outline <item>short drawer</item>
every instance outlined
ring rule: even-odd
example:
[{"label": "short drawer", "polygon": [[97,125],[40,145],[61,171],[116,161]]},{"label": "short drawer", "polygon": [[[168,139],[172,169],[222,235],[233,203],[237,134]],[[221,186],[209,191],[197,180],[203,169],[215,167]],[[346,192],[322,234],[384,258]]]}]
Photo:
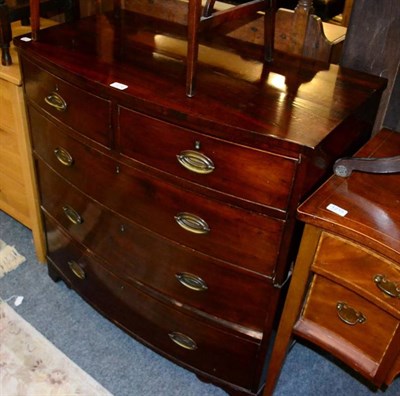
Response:
[{"label": "short drawer", "polygon": [[[112,210],[128,218],[136,223],[180,244],[213,257],[271,276],[274,272],[284,225],[284,221],[230,206],[203,196],[177,187],[169,183],[133,168],[121,165],[110,158],[87,148],[85,158],[88,164],[96,164],[95,172],[89,167],[81,167],[81,172],[77,172],[79,157],[72,167],[60,165],[61,174],[75,186]],[[85,206],[81,207],[73,186],[65,182],[40,161],[38,161],[39,179],[41,187],[43,205],[51,213],[55,213],[66,204],[71,205],[84,216]]]},{"label": "short drawer", "polygon": [[[68,229],[73,239],[86,246],[104,260],[103,265],[110,270],[113,274],[131,284],[142,283],[185,305],[195,308],[215,318],[219,318],[231,322],[233,326],[242,326],[244,331],[262,332],[269,312],[268,308],[276,299],[278,290],[269,282],[245,271],[233,270],[229,265],[204,255],[193,252],[145,230],[98,206],[92,202],[87,201],[86,219],[82,224],[73,226],[63,217],[59,218],[62,226]],[[63,236],[60,225],[48,214],[44,213],[49,249],[55,250]],[[96,217],[96,227],[92,226]],[[103,231],[107,229],[107,236]],[[157,252],[157,257],[152,253]]]},{"label": "short drawer", "polygon": [[74,86],[51,74],[22,57],[22,67],[25,78],[25,91],[28,99],[39,106],[54,117],[59,121],[74,129],[79,133],[105,146],[110,146],[111,142],[111,102]]},{"label": "short drawer", "polygon": [[206,187],[264,205],[282,210],[287,208],[297,163],[294,159],[265,152],[234,144],[173,125],[138,113],[120,106],[119,111],[119,125],[117,141],[118,149],[125,155],[141,162],[191,181]]},{"label": "short drawer", "polygon": [[246,339],[204,323],[200,319],[188,314],[165,302],[161,302],[143,289],[139,289],[130,285],[119,279],[101,265],[90,255],[82,250],[65,235],[58,234],[54,245],[50,245],[48,253],[50,267],[55,266],[62,275],[74,289],[103,314],[126,331],[165,356],[200,372],[217,377],[245,388],[251,388],[254,375],[256,358],[260,343]]},{"label": "short drawer", "polygon": [[323,275],[355,291],[359,294],[375,303],[400,319],[400,266],[383,257],[371,250],[336,236],[324,232],[321,237],[315,258],[312,267],[313,271]]},{"label": "short drawer", "polygon": [[395,335],[399,330],[399,321],[395,318],[353,292],[321,276],[315,275],[310,288],[301,316],[294,329],[295,334],[300,335],[313,342],[335,355],[367,377],[373,378],[389,346],[393,341]]}]

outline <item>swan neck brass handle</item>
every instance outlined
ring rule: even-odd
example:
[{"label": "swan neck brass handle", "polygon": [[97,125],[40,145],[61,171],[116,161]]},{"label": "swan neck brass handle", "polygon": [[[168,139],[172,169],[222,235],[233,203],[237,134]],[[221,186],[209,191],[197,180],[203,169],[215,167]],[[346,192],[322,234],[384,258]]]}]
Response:
[{"label": "swan neck brass handle", "polygon": [[212,160],[204,154],[200,152],[192,150],[185,150],[180,152],[180,153],[177,157],[178,162],[185,168],[190,171],[199,174],[208,174],[214,172],[215,166]]},{"label": "swan neck brass handle", "polygon": [[73,158],[69,152],[65,149],[61,147],[58,147],[54,149],[54,153],[57,159],[61,164],[65,166],[70,167],[72,166],[74,162]]},{"label": "swan neck brass handle", "polygon": [[206,234],[210,232],[210,229],[206,221],[202,219],[198,216],[187,212],[179,212],[175,217],[177,224],[187,231],[198,234]]},{"label": "swan neck brass handle", "polygon": [[179,332],[172,332],[168,334],[171,340],[176,344],[181,347],[185,349],[191,350],[195,350],[198,348],[196,343],[193,339],[186,335]]},{"label": "swan neck brass handle", "polygon": [[50,106],[56,109],[57,111],[64,112],[67,110],[67,104],[65,100],[56,92],[53,91],[48,95],[44,98],[45,102]]},{"label": "swan neck brass handle", "polygon": [[87,277],[86,276],[85,272],[77,262],[73,261],[69,261],[68,264],[69,268],[78,279],[83,280]]},{"label": "swan neck brass handle", "polygon": [[68,205],[64,205],[62,209],[63,209],[65,215],[72,224],[78,225],[83,223],[83,219],[78,212]]},{"label": "swan neck brass handle", "polygon": [[179,273],[175,275],[178,281],[184,286],[189,289],[196,291],[205,291],[209,288],[208,287],[205,281],[200,277],[196,275],[190,273],[185,272]]},{"label": "swan neck brass handle", "polygon": [[344,302],[338,302],[336,306],[338,315],[341,320],[345,323],[349,325],[354,325],[363,323],[366,321],[366,317],[360,312],[349,306]]},{"label": "swan neck brass handle", "polygon": [[374,281],[376,285],[382,292],[391,297],[398,298],[400,298],[400,287],[398,284],[387,279],[385,275],[378,274],[374,276]]}]

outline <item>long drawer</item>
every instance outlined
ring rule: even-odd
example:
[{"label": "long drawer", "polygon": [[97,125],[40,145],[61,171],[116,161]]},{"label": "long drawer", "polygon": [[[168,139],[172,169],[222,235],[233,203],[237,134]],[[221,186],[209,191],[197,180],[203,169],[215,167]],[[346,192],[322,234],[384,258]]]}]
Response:
[{"label": "long drawer", "polygon": [[69,127],[73,128],[80,133],[101,144],[109,147],[111,144],[111,101],[104,99],[74,86],[51,74],[23,58],[22,67],[25,78],[24,83],[27,98],[50,114],[56,119]]},{"label": "long drawer", "polygon": [[125,155],[144,163],[212,189],[216,189],[226,193],[281,210],[286,210],[291,190],[297,163],[294,159],[234,144],[173,125],[144,115],[120,106],[119,111],[119,122],[116,149]]},{"label": "long drawer", "polygon": [[[122,278],[143,282],[184,304],[192,306],[209,314],[254,330],[262,330],[266,317],[266,308],[273,302],[277,292],[270,281],[250,272],[235,267],[206,255],[195,252],[147,230],[108,210],[83,194],[67,183],[45,166],[41,166],[40,183],[45,194],[44,205],[45,211],[67,230],[74,239],[88,247],[107,262],[111,271]],[[53,230],[56,226],[46,216],[47,230]],[[53,200],[47,205],[48,189],[53,191]],[[79,213],[74,224],[71,209],[71,208]],[[157,256],[152,255],[154,251],[158,252]],[[69,207],[64,203],[68,202]]]},{"label": "long drawer", "polygon": [[[276,297],[277,291],[271,283],[245,271],[234,270],[223,263],[203,255],[196,254],[142,229],[111,213],[92,202],[86,201],[88,218],[80,225],[72,226],[61,216],[59,220],[64,228],[68,229],[72,238],[86,246],[104,260],[104,264],[112,273],[131,284],[142,283],[185,305],[190,309],[195,308],[212,317],[235,323],[244,332],[251,332],[255,334],[263,328],[267,313],[266,309]],[[60,226],[50,215],[45,212],[45,221],[48,238],[52,238],[50,243],[59,238]],[[160,253],[156,259],[151,253],[155,251]],[[109,234],[104,236],[103,229],[108,229]],[[95,223],[92,218],[98,218]]]},{"label": "long drawer", "polygon": [[[87,147],[66,135],[59,135],[57,139],[59,144],[54,146],[50,134],[46,143],[41,140],[45,133],[34,133],[35,152],[75,186],[114,211],[149,229],[153,230],[181,244],[212,256],[269,276],[273,275],[284,225],[284,221],[231,206],[195,193],[183,189],[131,167],[121,164],[109,157]],[[52,176],[39,165],[43,204],[49,209],[55,205],[61,206],[67,203],[73,205],[73,197],[69,198],[69,186],[59,186],[55,188],[51,183],[58,181],[45,178]],[[54,149],[59,149],[61,144],[73,159],[72,166],[63,166],[54,155]],[[64,196],[58,193],[58,189],[64,189]]]},{"label": "long drawer", "polygon": [[259,344],[205,324],[173,307],[158,300],[144,291],[130,285],[116,277],[97,262],[88,252],[83,250],[63,232],[59,232],[48,239],[48,257],[50,261],[49,266],[55,265],[75,290],[94,306],[109,318],[135,336],[166,356],[197,370],[249,389],[253,387],[255,365]]}]

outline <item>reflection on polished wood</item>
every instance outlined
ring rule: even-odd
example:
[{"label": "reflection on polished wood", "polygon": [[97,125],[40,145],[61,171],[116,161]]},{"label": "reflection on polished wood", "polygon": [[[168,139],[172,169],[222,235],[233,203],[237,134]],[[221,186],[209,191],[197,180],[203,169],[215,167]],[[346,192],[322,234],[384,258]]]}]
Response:
[{"label": "reflection on polished wood", "polygon": [[[370,95],[350,83],[351,79],[358,77],[357,73],[330,65],[279,53],[271,64],[263,64],[262,52],[239,41],[231,41],[229,51],[219,48],[201,47],[199,78],[202,84],[196,104],[193,108],[193,117],[203,114],[205,118],[224,120],[227,125],[226,131],[217,130],[214,134],[229,134],[230,127],[250,129],[261,135],[271,135],[294,143],[300,143],[312,147],[347,113]],[[110,14],[94,16],[77,22],[75,26],[65,25],[58,30],[40,32],[46,44],[17,42],[19,46],[29,51],[39,49],[48,56],[86,79],[94,79],[106,87],[117,78],[129,87],[123,92],[133,94],[146,80],[147,86],[142,95],[150,100],[153,96],[163,92],[168,94],[159,99],[167,104],[174,97],[174,107],[178,109],[187,104],[186,100],[178,97],[182,94],[182,78],[185,74],[185,42],[182,38],[182,26],[161,24],[159,20],[127,12],[118,21]],[[364,83],[361,79],[361,84],[383,88],[384,81],[378,77],[366,77]],[[348,95],[348,90],[354,90],[352,101],[340,99],[342,95]],[[68,51],[74,49],[74,62],[70,63],[67,58]],[[361,118],[372,119],[375,115],[367,112]],[[327,118],[321,123],[319,112]],[[304,134],[305,123],[310,131]],[[107,72],[113,66],[113,75]],[[240,116],[242,112],[248,114],[245,118]],[[48,53],[47,48],[51,48],[52,54]],[[284,128],[278,120],[284,121]],[[99,61],[93,64],[93,58]],[[215,73],[204,73],[208,70]]]},{"label": "reflection on polished wood", "polygon": [[[165,0],[162,5],[156,1],[148,2],[137,0],[130,0],[126,3],[119,0],[114,0],[114,13],[118,19],[122,8],[146,15],[159,16],[163,19],[176,21],[176,14],[186,14],[184,24],[187,28],[186,75],[186,95],[190,97],[194,96],[196,88],[196,77],[200,34],[212,35],[214,30],[221,26],[227,31],[231,30],[260,15],[261,10],[263,16],[264,46],[264,61],[271,61],[274,43],[275,17],[276,5],[274,0],[250,0],[239,5],[227,7],[220,9],[216,8],[216,0],[206,0],[203,7],[203,0],[187,0],[186,2],[178,0],[169,0],[167,7],[169,12],[165,13],[166,7]],[[30,0],[31,10],[31,16],[32,36],[34,40],[38,39],[40,26],[39,13],[40,0]],[[97,9],[101,9],[100,0]],[[233,22],[234,27],[230,26]]]}]

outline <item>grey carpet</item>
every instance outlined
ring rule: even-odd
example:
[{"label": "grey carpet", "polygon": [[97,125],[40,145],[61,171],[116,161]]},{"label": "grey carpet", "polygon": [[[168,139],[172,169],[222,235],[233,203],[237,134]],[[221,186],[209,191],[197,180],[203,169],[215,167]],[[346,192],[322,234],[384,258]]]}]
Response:
[{"label": "grey carpet", "polygon": [[[116,396],[223,396],[227,393],[215,386],[201,382],[195,375],[163,358],[134,340],[104,318],[82,300],[77,294],[66,287],[63,282],[54,283],[48,276],[45,266],[38,263],[35,257],[31,232],[0,210],[0,238],[10,245],[14,245],[20,253],[26,257],[26,262],[0,280],[0,297],[5,300],[15,295],[24,295],[24,301],[20,306],[14,307],[12,298],[8,303],[24,318],[83,369]],[[343,395],[360,396],[377,395],[400,396],[400,377],[386,391],[370,389],[367,384],[330,358],[298,342],[291,350],[286,361],[274,396],[313,395],[338,396]]]}]

